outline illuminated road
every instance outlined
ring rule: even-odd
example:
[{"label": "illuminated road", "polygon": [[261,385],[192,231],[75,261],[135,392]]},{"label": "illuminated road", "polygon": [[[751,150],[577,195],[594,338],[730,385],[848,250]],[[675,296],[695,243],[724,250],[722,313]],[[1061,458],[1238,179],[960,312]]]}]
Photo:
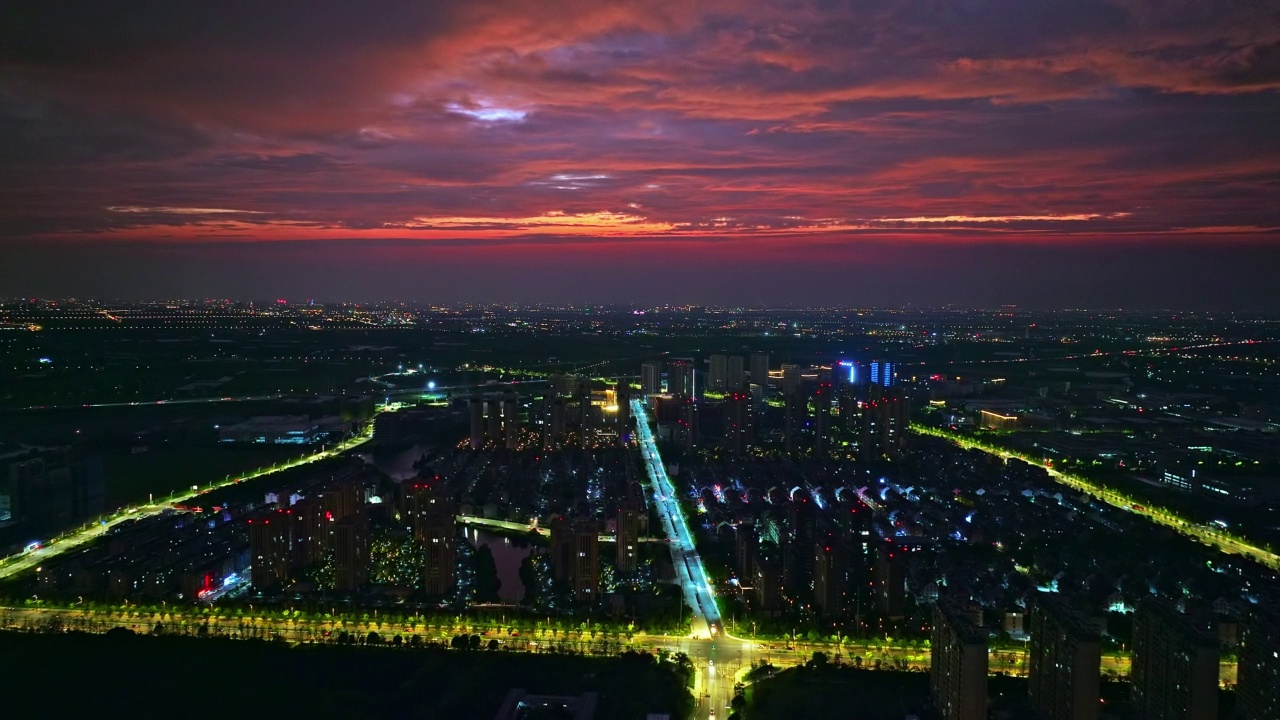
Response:
[{"label": "illuminated road", "polygon": [[[447,646],[453,635],[465,632],[496,639],[508,650],[539,652],[560,644],[600,653],[603,638],[563,631],[552,633],[528,630],[513,635],[510,625],[436,625],[411,619],[398,622],[355,614],[324,619],[270,617],[249,609],[248,616],[238,616],[244,608],[200,611],[188,606],[178,606],[153,613],[145,609],[87,610],[79,607],[61,608],[0,607],[0,629],[42,629],[57,617],[63,629],[102,633],[116,627],[147,634],[160,621],[171,633],[192,634],[206,622],[211,636],[280,637],[292,643],[331,643],[343,630],[361,636],[374,631],[386,638],[400,634],[406,641],[415,636]],[[693,662],[696,675],[694,695],[697,702],[696,719],[705,720],[714,708],[718,718],[727,718],[734,685],[757,658],[781,669],[804,663],[811,658],[813,650],[825,652],[831,662],[860,663],[862,667],[891,669],[905,666],[913,671],[928,671],[930,663],[929,650],[871,643],[847,643],[840,646],[817,643],[799,643],[789,650],[733,640],[639,634],[630,640],[616,637],[608,644],[608,655],[627,650],[685,652]],[[1024,677],[1026,670],[1025,652],[1021,648],[993,649],[989,657],[989,671]],[[1100,666],[1107,676],[1126,677],[1130,671],[1130,657],[1122,654],[1104,654]],[[1219,682],[1230,687],[1237,683],[1237,662],[1220,662]]]},{"label": "illuminated road", "polygon": [[[331,448],[262,470],[171,496],[163,502],[126,508],[106,519],[71,531],[50,541],[37,549],[0,559],[0,580],[37,566],[47,560],[77,548],[101,536],[120,523],[152,516],[186,502],[204,493],[340,455],[371,440],[373,436],[374,423],[370,420],[363,433]],[[378,412],[395,411],[398,405],[380,406]]]},{"label": "illuminated road", "polygon": [[1126,496],[1121,493],[1098,486],[1080,477],[1063,473],[1050,466],[1021,455],[946,431],[912,423],[911,429],[915,432],[945,439],[967,449],[978,449],[1006,460],[1015,457],[1043,469],[1057,482],[1073,489],[1090,495],[1105,503],[1141,516],[1153,522],[1170,528],[1201,543],[1226,553],[1244,555],[1274,570],[1280,570],[1280,556],[1221,532],[1214,527],[1195,523],[1161,509],[1149,507],[1142,502]]},{"label": "illuminated road", "polygon": [[715,634],[721,627],[720,613],[714,597],[714,592],[706,578],[703,566],[679,504],[676,492],[666,472],[648,424],[647,412],[641,399],[632,399],[632,410],[637,422],[637,435],[651,485],[650,490],[657,505],[664,531],[670,542],[671,555],[679,583],[684,591],[686,602],[697,618],[705,622],[708,632]]},{"label": "illuminated road", "polygon": [[637,436],[650,484],[647,489],[654,500],[669,546],[677,580],[694,615],[693,636],[676,640],[676,646],[691,657],[695,670],[694,696],[697,703],[695,718],[703,720],[713,717],[728,717],[736,677],[749,668],[758,651],[756,643],[734,637],[725,631],[713,589],[707,579],[703,565],[679,503],[676,491],[667,474],[648,423],[648,414],[641,399],[632,399],[632,415],[636,420]]}]

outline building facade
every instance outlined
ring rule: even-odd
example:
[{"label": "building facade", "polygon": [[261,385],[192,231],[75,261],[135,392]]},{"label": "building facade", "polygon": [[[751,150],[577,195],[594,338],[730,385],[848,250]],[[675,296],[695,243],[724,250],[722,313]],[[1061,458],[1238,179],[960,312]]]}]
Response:
[{"label": "building facade", "polygon": [[931,642],[931,695],[935,706],[944,720],[987,720],[987,705],[988,644],[986,634],[974,626],[964,612],[944,599],[935,604]]},{"label": "building facade", "polygon": [[1208,628],[1179,612],[1167,603],[1154,599],[1146,599],[1140,604],[1134,619],[1131,679],[1133,706],[1140,720],[1216,720],[1218,703],[1219,643],[1217,638]]},{"label": "building facade", "polygon": [[1042,720],[1097,720],[1099,713],[1101,643],[1099,635],[1089,627],[1078,613],[1059,596],[1039,592],[1031,603],[1029,629],[1029,682],[1028,691],[1033,709]]}]

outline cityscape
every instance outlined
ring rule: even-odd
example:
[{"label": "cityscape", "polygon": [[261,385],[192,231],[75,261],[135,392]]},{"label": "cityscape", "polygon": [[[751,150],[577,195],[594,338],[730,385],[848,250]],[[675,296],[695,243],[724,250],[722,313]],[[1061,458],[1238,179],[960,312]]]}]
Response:
[{"label": "cityscape", "polygon": [[109,3],[12,0],[0,7],[0,709],[13,719],[298,717],[319,720],[1280,720],[1280,0],[773,0],[417,0]]},{"label": "cityscape", "polygon": [[534,657],[649,658],[687,693],[643,714],[768,717],[770,702],[794,708],[797,678],[829,686],[832,706],[889,676],[881,717],[1274,717],[1276,708],[1280,471],[1279,318],[1261,315],[1001,310],[737,310],[695,307],[328,306],[319,303],[191,301],[139,304],[21,300],[0,305],[6,354],[0,577],[6,630],[40,636],[111,633],[309,646]]}]

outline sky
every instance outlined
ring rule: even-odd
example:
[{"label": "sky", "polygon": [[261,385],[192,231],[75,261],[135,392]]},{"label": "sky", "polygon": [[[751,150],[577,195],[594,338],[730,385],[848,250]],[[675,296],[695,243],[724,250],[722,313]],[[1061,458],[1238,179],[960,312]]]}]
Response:
[{"label": "sky", "polygon": [[315,298],[345,300],[903,305],[1280,309],[1274,278],[1280,276],[1280,0],[556,0],[229,0],[9,1],[0,6],[0,296]]}]

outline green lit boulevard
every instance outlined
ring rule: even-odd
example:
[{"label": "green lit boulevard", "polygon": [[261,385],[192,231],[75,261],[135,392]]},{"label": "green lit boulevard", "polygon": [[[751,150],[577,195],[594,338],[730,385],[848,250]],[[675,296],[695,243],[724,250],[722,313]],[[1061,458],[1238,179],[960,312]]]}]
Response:
[{"label": "green lit boulevard", "polygon": [[1114,507],[1136,514],[1224,552],[1246,556],[1272,569],[1280,570],[1280,555],[1265,550],[1210,525],[1195,524],[1164,509],[1150,506],[1143,501],[1097,485],[1079,476],[1059,471],[1050,464],[1023,454],[1011,452],[996,445],[973,438],[961,433],[913,423],[911,430],[916,433],[945,439],[967,449],[977,449],[1005,459],[1016,458],[1042,469],[1054,480],[1071,489],[1085,493]]}]

